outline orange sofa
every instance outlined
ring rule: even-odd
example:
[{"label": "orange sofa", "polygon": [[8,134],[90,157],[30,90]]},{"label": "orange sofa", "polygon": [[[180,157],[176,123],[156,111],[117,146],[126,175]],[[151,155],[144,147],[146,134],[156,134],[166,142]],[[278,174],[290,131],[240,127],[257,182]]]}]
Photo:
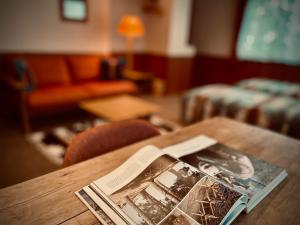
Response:
[{"label": "orange sofa", "polygon": [[[105,80],[101,79],[101,56],[79,55],[37,55],[31,54],[20,57],[22,61],[26,65],[26,69],[23,68],[26,74],[21,76],[16,76],[16,69],[11,68],[16,59],[15,57],[8,57],[4,60],[6,69],[2,72],[2,76],[10,85],[19,90],[19,101],[21,108],[23,123],[25,129],[29,130],[29,118],[36,115],[47,114],[76,107],[79,101],[99,97],[128,93],[134,93],[138,90],[136,86],[133,82],[126,80]],[[9,62],[11,65],[7,66]]]}]

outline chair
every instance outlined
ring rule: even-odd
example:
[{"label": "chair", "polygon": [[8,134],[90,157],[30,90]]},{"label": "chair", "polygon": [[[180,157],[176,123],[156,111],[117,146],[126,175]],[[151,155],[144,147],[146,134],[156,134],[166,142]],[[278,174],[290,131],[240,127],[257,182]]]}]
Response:
[{"label": "chair", "polygon": [[155,136],[160,134],[156,127],[148,122],[141,120],[127,120],[125,121],[117,122],[93,128],[87,130],[81,133],[74,137],[65,153],[64,159],[63,166],[68,166],[88,159],[108,152],[139,141]]}]

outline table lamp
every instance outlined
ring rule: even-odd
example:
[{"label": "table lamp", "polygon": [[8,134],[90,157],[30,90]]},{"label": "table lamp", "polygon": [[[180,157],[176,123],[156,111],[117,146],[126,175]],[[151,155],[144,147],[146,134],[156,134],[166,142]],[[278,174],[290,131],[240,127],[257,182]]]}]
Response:
[{"label": "table lamp", "polygon": [[126,37],[127,45],[126,59],[127,63],[127,67],[128,69],[132,69],[133,63],[133,56],[132,52],[133,48],[133,42],[135,38],[140,37],[144,35],[144,26],[141,20],[138,16],[132,15],[126,15],[121,18],[117,28],[117,32],[121,35]]}]

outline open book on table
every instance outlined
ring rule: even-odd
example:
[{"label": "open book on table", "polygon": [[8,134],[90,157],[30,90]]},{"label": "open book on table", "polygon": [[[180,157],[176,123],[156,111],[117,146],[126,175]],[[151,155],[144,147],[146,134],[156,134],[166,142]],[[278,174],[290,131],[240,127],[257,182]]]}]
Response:
[{"label": "open book on table", "polygon": [[139,224],[143,225],[162,224],[203,224],[207,225],[224,224],[230,224],[242,211],[249,212],[274,188],[287,176],[287,172],[281,168],[240,152],[220,143],[209,137],[201,135],[181,143],[161,149],[151,145],[142,148],[119,167],[112,172],[81,189],[76,194],[83,202],[103,224]]}]

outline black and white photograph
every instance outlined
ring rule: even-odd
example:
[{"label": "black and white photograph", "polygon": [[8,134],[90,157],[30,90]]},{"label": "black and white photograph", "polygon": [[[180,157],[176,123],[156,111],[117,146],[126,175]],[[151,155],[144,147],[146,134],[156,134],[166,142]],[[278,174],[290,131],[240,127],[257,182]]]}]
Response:
[{"label": "black and white photograph", "polygon": [[180,159],[185,162],[196,167],[201,171],[215,177],[219,180],[230,186],[248,194],[250,197],[268,185],[275,177],[279,175],[282,169],[276,166],[247,155],[220,143],[216,144],[192,154],[181,157]]},{"label": "black and white photograph", "polygon": [[94,211],[106,224],[107,225],[116,225],[97,204],[82,188],[78,193],[85,201]]},{"label": "black and white photograph", "polygon": [[198,182],[184,199],[179,205],[179,209],[180,209],[186,213],[191,217],[202,225],[218,225],[223,219],[237,200],[241,197],[240,193],[232,190],[222,184],[218,183],[208,176],[206,176]]},{"label": "black and white photograph", "polygon": [[180,162],[167,155],[163,155],[157,159],[138,176],[127,185],[111,195],[111,199],[137,224],[156,224],[163,220],[178,204],[201,178],[203,175],[197,171],[197,169],[182,162]]},{"label": "black and white photograph", "polygon": [[113,201],[137,224],[154,224],[158,222],[164,218],[174,207],[178,202],[177,200],[157,185],[155,184],[154,179],[159,175],[177,163],[177,160],[167,155],[163,155],[151,163],[147,168],[128,184],[114,193],[110,196]]},{"label": "black and white photograph", "polygon": [[182,200],[191,189],[199,180],[199,179],[204,176],[195,168],[187,164],[182,162],[179,162],[171,168],[159,175],[154,181],[168,192],[174,196],[178,201]]},{"label": "black and white photograph", "polygon": [[180,210],[176,208],[161,224],[162,225],[197,225],[199,224],[190,217]]}]

